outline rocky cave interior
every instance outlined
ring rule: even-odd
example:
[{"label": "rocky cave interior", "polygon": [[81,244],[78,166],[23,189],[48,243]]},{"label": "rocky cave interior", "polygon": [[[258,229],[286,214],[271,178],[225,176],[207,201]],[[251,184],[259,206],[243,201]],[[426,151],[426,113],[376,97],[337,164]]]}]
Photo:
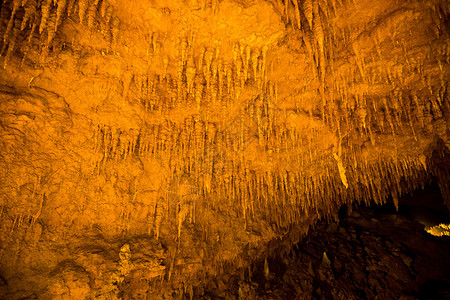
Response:
[{"label": "rocky cave interior", "polygon": [[0,0],[0,298],[5,299],[293,299],[406,299],[450,297],[450,270],[448,237],[434,237],[423,230],[448,221],[450,205],[450,103],[449,99],[450,57],[450,2],[443,0],[63,0]]}]

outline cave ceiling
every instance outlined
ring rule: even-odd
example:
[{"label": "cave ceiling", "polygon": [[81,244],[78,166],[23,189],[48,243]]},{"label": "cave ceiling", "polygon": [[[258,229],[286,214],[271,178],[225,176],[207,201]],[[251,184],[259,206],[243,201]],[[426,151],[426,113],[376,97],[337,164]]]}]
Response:
[{"label": "cave ceiling", "polygon": [[[18,231],[21,226],[42,226],[37,236],[46,230],[58,240],[97,227],[109,238],[146,234],[153,240],[176,241],[179,247],[203,247],[193,237],[202,235],[210,247],[227,241],[214,260],[232,260],[246,244],[255,245],[283,235],[292,224],[310,225],[317,218],[336,217],[339,206],[356,202],[384,204],[390,195],[396,204],[400,195],[422,185],[435,175],[449,207],[448,166],[432,161],[432,146],[450,147],[450,108],[448,88],[450,71],[449,2],[436,0],[414,1],[360,0],[184,0],[165,1],[153,0],[7,0],[1,2],[0,25],[0,199],[5,240],[14,239],[9,232]],[[2,247],[2,254],[15,251]]]}]

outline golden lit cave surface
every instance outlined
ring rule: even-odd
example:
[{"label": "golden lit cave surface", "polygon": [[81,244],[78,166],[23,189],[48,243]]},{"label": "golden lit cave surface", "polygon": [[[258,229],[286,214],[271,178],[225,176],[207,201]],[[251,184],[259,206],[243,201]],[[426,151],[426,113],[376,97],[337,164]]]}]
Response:
[{"label": "golden lit cave surface", "polygon": [[[265,254],[272,240],[282,237],[288,245],[298,241],[319,218],[336,219],[342,204],[375,202],[382,205],[390,195],[397,207],[400,196],[437,178],[445,202],[450,207],[448,160],[450,107],[448,89],[450,50],[447,1],[422,1],[258,0],[122,1],[105,0],[3,0],[0,15],[0,176],[0,241],[0,265],[8,281],[31,265],[36,269],[69,270],[52,284],[45,283],[52,276],[46,274],[36,287],[52,295],[69,293],[62,282],[70,282],[74,274],[83,273],[83,295],[119,295],[111,280],[112,273],[120,279],[165,277],[167,285],[194,284],[203,272],[217,273],[228,261],[244,266],[246,254],[255,257]],[[61,264],[71,252],[79,254],[69,263]],[[127,244],[132,248],[132,257],[127,256]],[[99,279],[91,286],[89,275]],[[101,285],[111,289],[99,293]],[[183,277],[183,273],[193,275],[191,280]]]},{"label": "golden lit cave surface", "polygon": [[450,224],[441,224],[434,226],[427,229],[425,230],[430,234],[436,236],[450,236]]}]

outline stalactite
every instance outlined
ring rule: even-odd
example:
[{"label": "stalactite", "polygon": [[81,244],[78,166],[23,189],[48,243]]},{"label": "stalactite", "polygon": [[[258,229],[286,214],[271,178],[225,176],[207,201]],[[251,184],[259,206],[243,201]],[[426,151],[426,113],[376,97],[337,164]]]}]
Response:
[{"label": "stalactite", "polygon": [[166,120],[160,125],[160,129],[158,139],[160,142],[160,149],[158,150],[164,151],[166,147],[170,140],[171,134],[171,126],[170,121]]},{"label": "stalactite", "polygon": [[[314,3],[313,8],[314,13],[313,20],[313,30],[315,38],[316,41],[319,47],[320,54],[323,55],[324,51],[324,35],[322,23],[321,18],[319,13],[317,0],[313,0]],[[319,63],[324,64],[326,62],[322,61]]]},{"label": "stalactite", "polygon": [[88,10],[87,17],[87,22],[88,28],[92,30],[94,28],[96,21],[98,6],[100,0],[94,0],[90,6]]},{"label": "stalactite", "polygon": [[257,74],[257,70],[258,58],[260,54],[258,49],[257,48],[252,51],[251,56],[252,65],[253,73],[255,79],[255,81],[258,76]]},{"label": "stalactite", "polygon": [[36,16],[36,9],[37,5],[36,0],[28,0],[26,5],[24,9],[25,11],[23,19],[22,18],[21,31],[22,31],[26,28],[29,23],[31,24]]},{"label": "stalactite", "polygon": [[78,0],[78,13],[80,24],[83,24],[85,19],[86,13],[89,7],[89,0]]},{"label": "stalactite", "polygon": [[126,130],[122,132],[120,139],[121,150],[120,157],[121,158],[125,161],[129,155],[130,149],[130,142],[128,130],[127,132]]},{"label": "stalactite", "polygon": [[3,69],[4,68],[5,70],[8,64],[11,59],[13,53],[15,49],[15,44],[16,46],[17,39],[20,34],[20,28],[21,24],[20,20],[16,19],[14,23],[12,36],[9,41],[8,49],[4,59]]},{"label": "stalactite", "polygon": [[[310,31],[307,29],[303,31],[302,37],[303,41],[305,44],[306,49],[310,59],[314,63],[317,58],[314,55],[313,43],[312,32],[312,26]],[[311,66],[314,76],[317,76],[317,71],[313,63],[312,65],[311,63]]]},{"label": "stalactite", "polygon": [[367,110],[363,107],[360,106],[357,110],[357,114],[364,129],[366,128],[366,124]]},{"label": "stalactite", "polygon": [[123,87],[122,102],[122,106],[125,105],[125,100],[127,100],[132,80],[133,80],[134,75],[132,71],[126,71],[128,72],[124,72],[123,78],[122,83],[123,81]]},{"label": "stalactite", "polygon": [[313,19],[313,3],[311,3],[315,0],[305,0],[303,3],[303,11],[309,25],[310,29],[312,29]]},{"label": "stalactite", "polygon": [[161,233],[161,228],[162,222],[166,209],[166,202],[164,198],[163,197],[159,197],[156,205],[155,214],[155,219],[154,217],[155,223],[156,239],[159,239],[159,237]]},{"label": "stalactite", "polygon": [[196,120],[194,123],[194,131],[196,143],[197,144],[196,149],[197,153],[200,153],[204,148],[204,143],[205,133],[203,123],[201,120]]},{"label": "stalactite", "polygon": [[102,0],[100,6],[100,14],[101,18],[105,19],[104,18],[106,17],[106,13],[108,9],[109,5],[108,1],[104,0]]},{"label": "stalactite", "polygon": [[14,27],[15,23],[15,16],[17,11],[20,7],[21,3],[21,0],[13,0],[13,6],[9,21],[8,22],[6,30],[3,37],[3,42],[5,43],[9,41],[9,36]]},{"label": "stalactite", "polygon": [[197,112],[200,113],[203,95],[204,85],[204,79],[202,74],[200,73],[198,73],[195,77],[195,82],[194,80],[195,86],[195,101],[197,105]]},{"label": "stalactite", "polygon": [[439,97],[435,96],[437,97],[430,97],[431,107],[432,112],[434,117],[434,119],[439,119],[443,117],[443,116],[440,106],[441,108],[441,104],[439,102]]},{"label": "stalactite", "polygon": [[66,0],[67,10],[67,15],[70,17],[74,14],[76,9],[75,5],[77,1],[78,0]]},{"label": "stalactite", "polygon": [[222,99],[223,93],[224,77],[225,79],[226,74],[224,68],[224,64],[223,59],[219,59],[217,72],[218,82],[218,95],[219,99]]},{"label": "stalactite", "polygon": [[241,75],[242,65],[242,61],[240,56],[238,56],[235,63],[236,71],[236,77],[235,88],[240,85]]},{"label": "stalactite", "polygon": [[248,70],[250,61],[251,51],[250,46],[246,45],[244,50],[245,54],[243,61],[244,61],[243,66],[244,64],[243,73],[244,81],[247,81],[248,75]]},{"label": "stalactite", "polygon": [[349,186],[348,183],[344,166],[343,165],[341,157],[336,152],[332,154],[337,162],[338,166],[339,174],[341,178],[341,180],[345,187],[348,189]]},{"label": "stalactite", "polygon": [[137,154],[139,158],[144,158],[146,155],[148,148],[148,138],[147,129],[143,129],[141,128],[139,132],[138,137],[139,142],[137,145],[138,149],[138,153]]},{"label": "stalactite", "polygon": [[[115,17],[112,21],[111,28],[112,26],[112,46],[114,50],[117,46],[119,38],[120,24],[120,19],[117,17]],[[80,0],[83,1],[88,1],[86,0]]]},{"label": "stalactite", "polygon": [[41,21],[39,29],[39,33],[42,34],[42,33],[47,27],[47,23],[50,15],[50,11],[52,3],[52,0],[43,0],[41,3],[41,12],[42,16],[41,17]]},{"label": "stalactite", "polygon": [[130,139],[130,149],[129,153],[130,155],[134,155],[136,150],[137,141],[138,137],[138,132],[132,129],[131,128],[129,133]]},{"label": "stalactite", "polygon": [[33,24],[29,35],[27,41],[27,46],[30,47],[31,47],[31,42],[34,35],[34,34],[38,28],[39,22],[40,24],[40,19],[37,11],[34,16]]},{"label": "stalactite", "polygon": [[207,48],[204,55],[205,63],[205,67],[206,67],[204,71],[205,73],[205,78],[206,76],[210,77],[211,65],[214,58],[214,53],[211,48]]},{"label": "stalactite", "polygon": [[47,36],[47,40],[43,48],[42,47],[41,60],[45,61],[49,54],[52,43],[55,36],[56,32],[50,28],[55,28],[56,18],[56,13],[52,13],[49,17],[47,23],[48,32]]},{"label": "stalactite", "polygon": [[[111,5],[107,5],[104,18],[104,22],[106,29],[105,31],[109,31],[110,30],[109,27],[110,24],[113,16],[113,8]],[[155,52],[155,48],[154,43],[151,44],[152,48],[152,52]],[[152,42],[154,37],[152,34]]]},{"label": "stalactite", "polygon": [[295,12],[296,21],[298,29],[301,29],[301,20],[300,15],[299,0],[293,0],[293,2],[295,9],[294,14]]},{"label": "stalactite", "polygon": [[212,77],[211,78],[211,82],[209,87],[211,92],[214,96],[212,98],[213,105],[214,104],[215,104],[217,96],[217,88],[216,90],[217,82],[218,63],[218,59],[214,59],[211,64],[211,73]]},{"label": "stalactite", "polygon": [[182,238],[181,237],[181,234],[182,224],[185,220],[189,213],[189,205],[185,204],[182,202],[181,201],[177,217],[177,227],[178,239]]},{"label": "stalactite", "polygon": [[109,152],[109,155],[108,155],[111,159],[115,159],[117,162],[120,158],[121,154],[122,154],[125,141],[123,136],[121,132],[118,128],[110,128],[110,136],[109,143],[107,146],[107,150],[105,150]]},{"label": "stalactite", "polygon": [[196,75],[196,70],[193,58],[192,56],[189,56],[187,63],[186,72],[186,77],[187,91],[188,93],[192,93],[193,91],[195,75]]},{"label": "stalactite", "polygon": [[55,33],[57,30],[58,26],[60,26],[62,22],[64,15],[66,7],[67,0],[59,0],[57,3],[56,22],[54,29]]},{"label": "stalactite", "polygon": [[233,78],[232,73],[233,75],[232,67],[231,63],[228,63],[225,67],[225,72],[227,80],[227,94],[229,94],[233,91],[231,89],[232,87],[232,82]]},{"label": "stalactite", "polygon": [[262,70],[264,74],[261,74],[264,76],[266,71],[267,61],[267,55],[269,48],[267,45],[263,45],[261,49],[262,65]]},{"label": "stalactite", "polygon": [[183,65],[185,65],[187,61],[188,55],[188,42],[186,37],[182,37],[179,43],[179,50],[181,58],[181,61]]}]

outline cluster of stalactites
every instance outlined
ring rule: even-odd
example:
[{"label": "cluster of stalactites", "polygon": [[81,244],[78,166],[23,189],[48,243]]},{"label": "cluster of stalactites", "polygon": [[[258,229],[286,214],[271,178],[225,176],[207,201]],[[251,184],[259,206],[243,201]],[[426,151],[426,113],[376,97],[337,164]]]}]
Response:
[{"label": "cluster of stalactites", "polygon": [[267,60],[268,46],[254,47],[236,42],[231,55],[222,55],[220,47],[193,47],[193,38],[181,37],[178,44],[178,53],[173,58],[160,53],[161,44],[156,33],[152,33],[147,51],[147,55],[151,54],[159,63],[160,68],[150,68],[142,73],[140,66],[132,67],[124,73],[122,78],[123,86],[122,102],[129,97],[129,90],[135,88],[139,100],[146,114],[151,114],[158,112],[167,115],[173,109],[185,104],[194,104],[196,109],[193,113],[206,118],[209,112],[229,108],[245,100],[240,97],[245,88],[250,88],[253,95],[263,97],[268,93],[277,99],[277,84],[267,80]]},{"label": "cluster of stalactites", "polygon": [[344,5],[342,1],[310,0],[286,0],[282,1],[277,1],[276,6],[284,17],[286,23],[291,25],[294,30],[299,33],[302,38],[311,62],[313,62],[312,69],[315,75],[320,74],[323,86],[324,84],[324,77],[326,72],[327,54],[325,53],[326,47],[326,33],[329,19],[336,13],[336,9]]},{"label": "cluster of stalactites", "polygon": [[365,97],[363,92],[358,92],[351,96],[341,88],[338,100],[332,101],[325,112],[326,117],[326,121],[345,135],[353,128],[357,129],[356,131],[363,136],[367,136],[372,143],[375,143],[375,133],[387,134],[396,136],[411,135],[417,141],[420,135],[427,135],[431,133],[437,134],[448,144],[449,138],[446,133],[447,129],[447,119],[445,116],[450,110],[448,98],[445,95],[446,87],[444,86],[430,93],[431,97],[423,96],[419,97],[415,92],[397,88],[392,91],[391,95]]},{"label": "cluster of stalactites", "polygon": [[[239,101],[241,93],[245,86],[255,86],[262,92],[266,85],[267,45],[262,48],[236,43],[233,48],[233,59],[230,61],[226,59],[222,58],[219,47],[213,48],[202,48],[197,51],[192,46],[194,41],[181,37],[179,45],[179,55],[175,58],[174,65],[176,72],[175,84],[177,92],[177,98],[182,101],[191,94],[197,105],[197,112],[200,113],[202,102],[207,99],[213,106],[229,95],[235,100]],[[164,65],[166,70],[169,63],[169,58],[164,58]],[[167,74],[165,70],[162,78],[166,78]]]},{"label": "cluster of stalactites", "polygon": [[[41,0],[10,0],[4,2],[1,8],[0,25],[7,23],[0,28],[2,50],[0,53],[2,55],[6,52],[3,62],[3,67],[6,68],[15,50],[22,49],[22,62],[26,59],[27,55],[33,46],[33,39],[36,38],[40,39],[39,45],[43,58],[47,57],[51,49],[56,35],[65,18],[69,17],[87,26],[91,30],[99,29],[102,33],[111,38],[111,42],[115,44],[118,37],[119,24],[120,22],[118,18],[114,16],[113,7],[105,0]],[[22,40],[26,40],[23,45],[15,45]]]},{"label": "cluster of stalactites", "polygon": [[[133,130],[122,130],[105,126],[98,127],[96,137],[96,151],[103,154],[97,165],[97,172],[103,172],[108,167],[132,157],[139,157],[143,159],[160,159],[173,175],[187,174],[195,187],[197,196],[208,200],[212,206],[226,204],[236,208],[246,223],[247,218],[262,214],[281,227],[291,224],[308,214],[315,213],[322,217],[336,216],[336,212],[339,206],[353,199],[367,203],[373,201],[382,205],[390,194],[397,206],[401,194],[417,187],[428,180],[426,159],[422,156],[406,157],[396,160],[385,158],[370,161],[363,155],[341,157],[345,170],[347,183],[343,184],[341,171],[332,157],[318,157],[316,152],[309,155],[314,158],[314,165],[320,172],[311,171],[312,164],[305,165],[307,158],[300,155],[289,158],[297,161],[299,168],[277,168],[274,161],[268,161],[266,166],[274,165],[264,170],[254,168],[254,162],[246,159],[244,151],[241,155],[235,155],[235,143],[239,143],[239,139],[219,130],[215,124],[187,118],[181,127],[168,121],[158,125],[152,125],[139,131]],[[277,152],[274,148],[267,151],[272,154],[271,159],[275,159],[283,152]]]},{"label": "cluster of stalactites", "polygon": [[[418,176],[413,170],[426,167],[422,158],[407,158],[396,162],[382,163],[372,157],[363,149],[368,147],[350,143],[343,151],[340,143],[349,135],[361,141],[368,139],[375,146],[375,134],[380,133],[394,135],[413,135],[416,139],[419,134],[437,132],[445,137],[447,127],[444,116],[448,109],[448,100],[445,96],[445,80],[438,89],[425,80],[424,90],[429,90],[433,97],[427,98],[395,86],[394,82],[403,81],[403,70],[395,66],[387,68],[385,80],[392,88],[391,95],[377,97],[367,96],[368,92],[356,83],[362,77],[357,68],[335,71],[334,93],[322,105],[316,103],[309,112],[309,116],[322,115],[324,121],[336,134],[337,141],[332,154],[318,155],[311,138],[316,132],[301,132],[289,127],[275,111],[273,104],[278,102],[277,83],[267,81],[267,46],[260,49],[236,43],[233,49],[233,60],[222,59],[220,48],[211,48],[197,51],[190,46],[195,43],[186,38],[181,38],[179,44],[179,56],[172,62],[169,57],[163,57],[163,73],[158,75],[139,74],[130,72],[123,75],[123,100],[129,96],[129,89],[137,88],[142,109],[150,116],[164,116],[159,124],[153,123],[129,132],[105,126],[98,128],[96,149],[104,154],[98,164],[99,171],[106,166],[106,161],[124,159],[133,155],[158,158],[166,161],[173,174],[186,173],[192,175],[204,198],[213,193],[232,202],[238,201],[245,217],[256,208],[268,212],[274,210],[281,213],[275,215],[277,224],[287,224],[302,214],[315,208],[318,214],[329,215],[346,199],[374,200],[381,204],[392,191],[395,203],[404,189],[403,185],[420,184],[425,178],[405,182],[402,178]],[[245,146],[255,136],[265,159],[265,170],[256,172],[253,163],[245,158]],[[178,123],[169,122],[172,109],[191,107],[194,115]],[[286,153],[293,153],[288,158],[298,162],[297,169],[276,168],[281,157],[286,157]],[[240,99],[243,88],[253,88],[258,91],[256,99]],[[299,210],[283,216],[281,208],[290,203]],[[374,81],[380,76],[366,71],[365,80]],[[312,165],[323,165],[322,172],[310,172]],[[154,42],[151,51],[158,52]],[[172,75],[168,70],[175,70],[176,75]],[[441,78],[445,74],[441,67]],[[417,67],[410,63],[409,68]],[[222,115],[217,119],[217,112]]]},{"label": "cluster of stalactites", "polygon": [[[415,49],[408,49],[406,41],[399,35],[395,35],[391,32],[397,28],[401,28],[410,21],[414,22],[419,12],[414,12],[408,7],[401,7],[385,17],[382,22],[375,23],[352,40],[348,33],[349,28],[341,28],[336,26],[335,18],[341,17],[341,12],[352,5],[352,1],[296,0],[283,0],[275,3],[285,20],[301,37],[315,78],[320,78],[321,84],[317,90],[322,103],[312,108],[314,114],[321,116],[323,121],[333,128],[346,127],[339,131],[344,135],[353,127],[360,128],[360,132],[372,139],[375,131],[394,134],[404,134],[408,129],[417,141],[417,130],[426,127],[433,127],[433,123],[446,123],[442,117],[449,108],[448,99],[444,99],[448,83],[444,65],[450,62],[450,45],[445,23],[449,13],[449,8],[445,1],[437,1],[430,3],[429,14],[432,19],[431,29],[435,32],[437,40],[432,41],[433,46],[424,50],[431,52],[425,55],[436,60],[435,64],[439,66],[439,86],[431,82],[436,71],[424,69],[424,59],[418,59]],[[336,53],[344,51],[343,45],[351,44],[347,65],[341,61],[336,64]],[[390,51],[394,48],[404,55],[396,54],[393,60],[391,53],[382,52],[381,43],[387,40],[392,42],[392,47],[383,46]],[[368,100],[365,96],[380,92],[370,89],[375,85],[391,92]],[[415,92],[411,92],[410,82],[406,80],[414,73],[420,80],[420,87],[414,87]],[[445,141],[449,141],[445,134],[446,126],[442,124],[434,125],[439,135]],[[304,90],[311,89],[306,82]],[[433,132],[434,128],[427,128],[427,132]],[[385,59],[389,60],[385,63],[380,63]]]}]

